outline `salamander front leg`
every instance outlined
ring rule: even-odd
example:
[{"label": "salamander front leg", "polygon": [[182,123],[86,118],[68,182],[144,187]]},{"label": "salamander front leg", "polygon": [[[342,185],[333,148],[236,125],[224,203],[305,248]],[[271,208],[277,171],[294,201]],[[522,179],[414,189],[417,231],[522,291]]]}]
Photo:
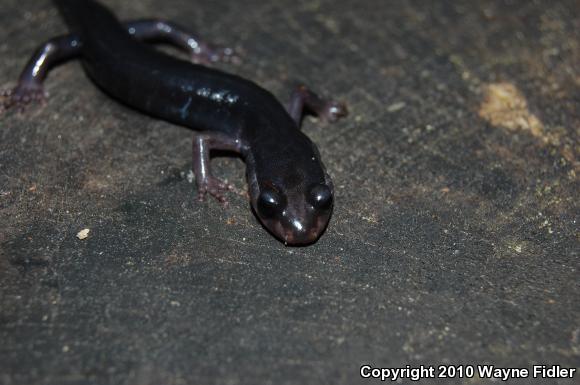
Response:
[{"label": "salamander front leg", "polygon": [[289,106],[288,107],[288,112],[296,122],[299,127],[306,111],[314,114],[320,118],[330,122],[334,122],[343,117],[348,116],[348,111],[345,104],[337,101],[324,99],[320,97],[304,85],[298,87],[292,94]]},{"label": "salamander front leg", "polygon": [[75,36],[69,35],[54,38],[41,45],[29,61],[21,73],[18,83],[14,88],[6,90],[0,92],[0,113],[10,108],[15,108],[22,111],[26,105],[32,102],[42,102],[46,99],[46,94],[43,87],[43,83],[50,69],[59,63],[75,57],[79,55],[81,50],[81,41]]},{"label": "salamander front leg", "polygon": [[176,24],[168,21],[158,20],[137,20],[126,23],[125,25],[129,34],[139,40],[146,41],[166,43],[173,45],[189,53],[192,61],[195,63],[209,64],[213,62],[235,62],[239,60],[232,48],[220,48],[204,42],[190,32]]},{"label": "salamander front leg", "polygon": [[242,150],[241,140],[233,139],[221,133],[215,133],[203,132],[194,134],[193,139],[193,169],[196,179],[196,183],[198,191],[198,199],[202,202],[208,193],[214,197],[222,204],[228,204],[224,195],[226,191],[232,190],[232,186],[224,182],[213,176],[211,172],[210,161],[210,152],[213,150],[230,151],[240,154]]}]

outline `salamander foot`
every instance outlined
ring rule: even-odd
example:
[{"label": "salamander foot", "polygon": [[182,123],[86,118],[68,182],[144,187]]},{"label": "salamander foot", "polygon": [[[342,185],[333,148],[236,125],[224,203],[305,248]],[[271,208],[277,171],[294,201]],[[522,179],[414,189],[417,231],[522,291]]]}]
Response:
[{"label": "salamander foot", "polygon": [[38,103],[45,104],[46,102],[47,94],[41,86],[37,87],[17,86],[13,88],[0,91],[0,114],[1,114],[10,109],[14,109],[21,113],[29,105],[33,103]]},{"label": "salamander foot", "polygon": [[228,203],[225,194],[228,191],[233,191],[233,186],[213,176],[208,176],[198,187],[198,200],[203,201],[208,193],[216,199],[223,205],[226,206]]},{"label": "salamander foot", "polygon": [[345,103],[339,102],[332,100],[328,100],[325,104],[321,111],[319,116],[323,119],[331,123],[333,123],[344,117],[348,116],[348,110]]},{"label": "salamander foot", "polygon": [[333,123],[348,115],[348,110],[345,103],[340,102],[330,99],[322,98],[305,86],[303,85],[298,87],[293,91],[289,105],[287,109],[289,113],[296,123],[300,127],[304,114],[309,113],[313,114],[323,120],[328,122]]}]

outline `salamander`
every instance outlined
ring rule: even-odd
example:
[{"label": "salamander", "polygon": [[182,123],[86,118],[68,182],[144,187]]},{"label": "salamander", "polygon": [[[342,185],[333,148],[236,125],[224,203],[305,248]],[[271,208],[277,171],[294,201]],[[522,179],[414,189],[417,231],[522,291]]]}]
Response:
[{"label": "salamander", "polygon": [[[231,60],[234,56],[233,50],[227,48],[217,49],[177,24],[164,20],[148,19],[120,22],[109,9],[92,0],[53,0],[69,28],[69,34],[52,38],[40,46],[23,70],[15,87],[3,92],[0,110],[19,109],[29,103],[46,99],[42,84],[51,68],[65,61],[79,59],[88,77],[109,96],[143,113],[193,130],[193,169],[200,201],[208,194],[225,204],[225,193],[232,188],[211,173],[210,152],[216,150],[238,153],[245,162],[251,208],[264,227],[287,245],[304,245],[314,243],[327,227],[334,205],[333,184],[321,160],[317,146],[300,130],[304,113],[311,113],[331,123],[348,114],[344,103],[322,98],[305,86],[299,86],[293,91],[289,105],[285,108],[273,94],[251,81],[207,66],[213,62]],[[184,60],[155,49],[151,43],[165,42],[188,52],[191,60]]]}]

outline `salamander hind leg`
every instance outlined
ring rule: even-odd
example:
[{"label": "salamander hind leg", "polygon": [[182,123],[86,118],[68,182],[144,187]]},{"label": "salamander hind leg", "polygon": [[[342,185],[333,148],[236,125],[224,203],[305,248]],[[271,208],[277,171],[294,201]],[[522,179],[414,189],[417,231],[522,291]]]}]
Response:
[{"label": "salamander hind leg", "polygon": [[231,62],[235,63],[239,62],[239,57],[232,48],[224,47],[219,47],[205,42],[184,28],[172,22],[162,20],[148,19],[143,20],[138,20],[125,23],[128,33],[137,39],[143,41],[166,43],[170,44],[187,52],[194,63],[209,64],[216,62]]},{"label": "salamander hind leg", "polygon": [[231,151],[237,153],[241,153],[241,144],[239,140],[230,138],[226,135],[219,133],[203,132],[194,134],[193,141],[193,170],[195,175],[198,192],[198,200],[203,201],[208,193],[218,200],[222,204],[227,205],[227,200],[224,194],[228,191],[232,190],[232,186],[213,176],[211,172],[210,159],[210,153],[212,150]]},{"label": "salamander hind leg", "polygon": [[0,92],[0,113],[10,109],[15,109],[21,111],[28,105],[35,102],[45,102],[47,95],[44,90],[43,83],[49,71],[58,64],[79,55],[81,48],[81,44],[79,39],[72,35],[67,35],[54,38],[48,41],[39,47],[23,69],[16,86],[10,89],[6,89]]},{"label": "salamander hind leg", "polygon": [[312,91],[307,87],[302,85],[298,87],[293,91],[287,111],[299,126],[306,112],[312,113],[320,118],[329,122],[334,122],[348,115],[348,111],[346,106],[344,103],[322,98]]}]

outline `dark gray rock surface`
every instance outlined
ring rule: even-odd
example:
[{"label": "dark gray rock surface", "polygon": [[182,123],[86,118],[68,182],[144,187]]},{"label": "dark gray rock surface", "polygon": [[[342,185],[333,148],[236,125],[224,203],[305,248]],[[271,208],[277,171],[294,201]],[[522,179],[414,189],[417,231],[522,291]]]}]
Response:
[{"label": "dark gray rock surface", "polygon": [[[302,81],[323,93],[348,102],[351,117],[332,126],[307,118],[304,130],[317,142],[336,187],[336,208],[328,231],[313,247],[286,248],[263,229],[248,208],[243,163],[237,159],[215,159],[216,173],[238,187],[225,210],[214,201],[199,203],[189,180],[191,135],[188,130],[143,116],[114,102],[90,83],[77,62],[57,68],[45,83],[51,96],[46,106],[29,108],[24,114],[8,112],[0,118],[0,384],[362,384],[358,369],[364,362],[381,367],[470,363],[528,367],[534,364],[578,365],[580,361],[580,290],[578,224],[578,140],[580,88],[579,6],[577,1],[277,1],[108,1],[122,18],[162,16],[198,30],[211,41],[239,46],[245,52],[242,65],[222,67],[257,81],[286,101],[293,82]],[[2,0],[0,7],[0,84],[11,85],[36,45],[66,29],[49,0]],[[474,384],[489,382],[474,378],[444,382]],[[91,233],[82,241],[75,234],[86,227]],[[550,384],[569,384],[573,381],[546,380]]]}]

